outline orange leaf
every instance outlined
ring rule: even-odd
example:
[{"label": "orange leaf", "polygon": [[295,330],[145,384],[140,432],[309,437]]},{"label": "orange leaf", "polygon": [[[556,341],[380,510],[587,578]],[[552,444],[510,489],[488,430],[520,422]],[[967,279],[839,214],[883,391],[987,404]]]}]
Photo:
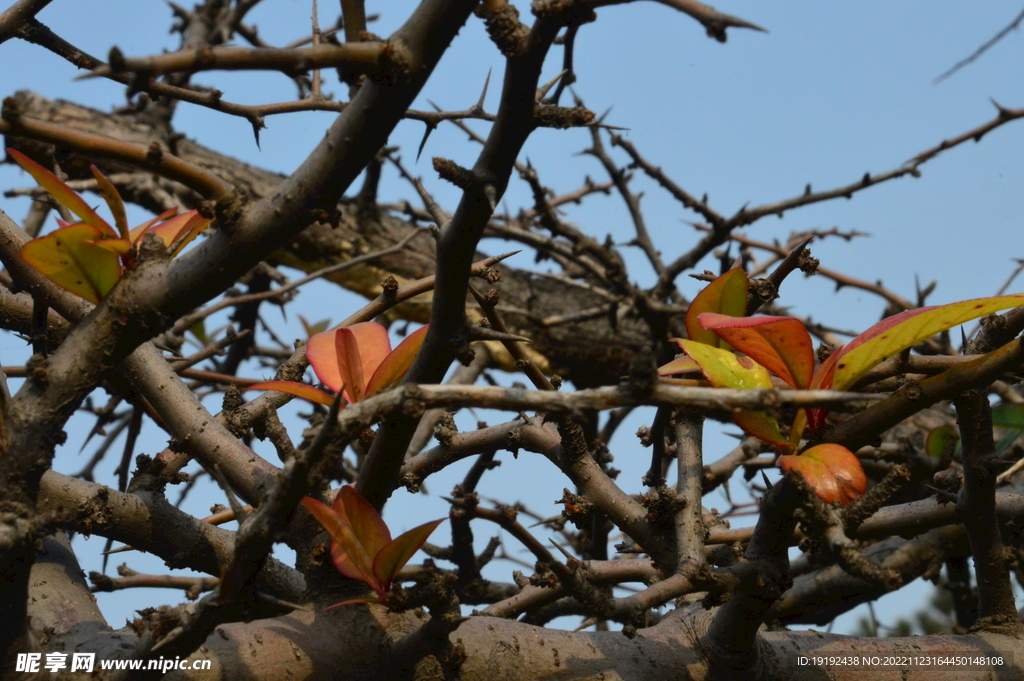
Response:
[{"label": "orange leaf", "polygon": [[129,241],[134,245],[139,239],[149,228],[158,223],[173,217],[177,214],[178,208],[171,208],[163,213],[131,229],[129,233]]},{"label": "orange leaf", "polygon": [[847,448],[837,444],[827,443],[810,448],[798,456],[787,455],[779,458],[779,465],[783,471],[798,470],[820,499],[828,503],[838,502],[845,506],[863,495],[866,489],[867,481],[859,459]]},{"label": "orange leaf", "polygon": [[386,591],[390,590],[392,581],[399,571],[425,542],[430,535],[444,519],[441,519],[426,523],[404,533],[389,543],[380,550],[374,560],[373,568],[375,576],[381,583]]},{"label": "orange leaf", "polygon": [[[700,367],[692,358],[685,356],[681,356],[658,368],[658,372],[659,376],[668,376],[673,374],[700,371]],[[677,343],[682,339],[672,339]]]},{"label": "orange leaf", "polygon": [[91,165],[90,169],[97,182],[97,188],[109,207],[114,218],[118,233],[122,239],[127,240],[129,232],[128,233],[127,219],[124,204],[117,190],[111,182],[99,170],[95,165]]},{"label": "orange leaf", "polygon": [[356,537],[347,517],[333,508],[311,497],[305,497],[302,501],[303,506],[316,518],[332,537],[331,551],[336,568],[347,577],[363,581],[375,591],[381,594],[381,586],[373,573],[371,557]]},{"label": "orange leaf", "polygon": [[95,304],[99,303],[113,287],[121,276],[121,266],[117,254],[95,243],[102,242],[107,234],[96,226],[84,223],[75,223],[61,228],[51,233],[27,242],[20,251],[22,260],[37,270],[56,285]]},{"label": "orange leaf", "polygon": [[[339,370],[335,337],[338,329],[332,329],[312,336],[307,343],[307,357],[317,376],[322,382],[334,391],[340,391],[346,383]],[[363,375],[371,375],[391,351],[390,339],[385,328],[374,322],[366,322],[353,325],[347,328],[355,335],[360,355],[366,369]]]},{"label": "orange leaf", "polygon": [[[203,217],[196,209],[173,217],[147,230],[157,235],[171,251],[169,256],[174,257],[189,243],[193,240],[212,223],[211,219]],[[145,235],[140,233],[139,238]]]},{"label": "orange leaf", "polygon": [[350,485],[344,485],[335,499],[333,508],[338,512],[345,514],[355,535],[370,557],[374,557],[392,540],[390,531],[375,508]]},{"label": "orange leaf", "polygon": [[740,318],[745,314],[748,288],[748,280],[744,271],[737,267],[716,278],[698,294],[690,304],[685,317],[685,323],[688,335],[691,340],[716,347],[725,347],[726,343],[716,334],[703,328],[697,319],[701,313],[712,312]]},{"label": "orange leaf", "polygon": [[98,229],[103,237],[118,238],[118,233],[107,223],[73,190],[64,182],[58,178],[50,171],[15,149],[9,148],[6,150],[10,156],[62,205],[80,218],[86,223]]},{"label": "orange leaf", "polygon": [[372,396],[400,381],[408,371],[421,347],[429,326],[423,326],[403,340],[391,353],[387,355],[373,373],[366,386],[366,397]]},{"label": "orange leaf", "polygon": [[293,395],[307,400],[311,402],[331,407],[334,402],[334,397],[327,393],[314,387],[303,383],[288,381],[269,381],[248,386],[244,390],[271,390]]},{"label": "orange leaf", "polygon": [[999,310],[1024,305],[1024,294],[1011,295],[974,299],[945,305],[920,308],[906,311],[882,320],[854,339],[841,350],[832,385],[836,390],[844,390],[854,385],[858,379],[880,362],[936,334],[968,321]]},{"label": "orange leaf", "polygon": [[697,318],[703,328],[714,332],[734,348],[750,357],[768,369],[794,388],[805,389],[809,387],[814,371],[815,358],[811,338],[803,324],[797,319],[786,317],[733,317],[716,313],[702,313]]},{"label": "orange leaf", "polygon": [[344,328],[335,331],[335,344],[338,370],[343,382],[342,390],[351,402],[358,402],[363,398],[366,382],[363,371],[364,367],[356,337],[350,329]]},{"label": "orange leaf", "polygon": [[320,615],[329,611],[348,605],[358,604],[381,603],[379,598],[376,594],[372,594],[362,598],[350,599],[334,604],[320,611]]},{"label": "orange leaf", "polygon": [[87,242],[93,245],[121,256],[127,254],[130,250],[130,244],[124,239],[106,239],[99,241],[93,241]]}]

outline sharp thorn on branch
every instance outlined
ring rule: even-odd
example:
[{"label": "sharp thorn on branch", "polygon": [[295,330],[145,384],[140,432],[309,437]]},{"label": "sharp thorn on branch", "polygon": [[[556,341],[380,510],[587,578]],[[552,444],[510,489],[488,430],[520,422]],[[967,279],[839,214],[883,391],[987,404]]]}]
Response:
[{"label": "sharp thorn on branch", "polygon": [[560,545],[552,539],[549,539],[550,543],[568,560],[574,560],[574,557]]},{"label": "sharp thorn on branch", "polygon": [[539,88],[538,89],[535,96],[535,101],[539,103],[547,94],[554,85],[556,85],[559,80],[569,73],[568,69],[564,69],[553,78]]},{"label": "sharp thorn on branch", "polygon": [[428,122],[425,124],[426,128],[417,151],[416,159],[417,163],[423,151],[426,143],[430,135],[436,126]]},{"label": "sharp thorn on branch", "polygon": [[483,88],[477,103],[474,108],[474,109],[482,111],[483,110],[485,98],[487,93],[491,76],[492,71],[493,70],[489,69],[487,74]]}]

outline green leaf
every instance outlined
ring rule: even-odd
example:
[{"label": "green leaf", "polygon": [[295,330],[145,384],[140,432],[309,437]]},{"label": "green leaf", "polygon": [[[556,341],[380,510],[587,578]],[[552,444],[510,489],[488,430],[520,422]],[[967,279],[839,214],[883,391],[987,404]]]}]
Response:
[{"label": "green leaf", "polygon": [[1024,293],[1004,296],[974,299],[940,306],[934,306],[914,309],[889,317],[868,329],[839,351],[840,355],[832,381],[832,387],[837,390],[845,390],[854,385],[856,381],[880,362],[938,333],[981,316],[1004,309],[1024,305]]},{"label": "green leaf", "polygon": [[106,236],[105,232],[96,226],[84,223],[75,223],[61,228],[51,233],[27,242],[20,251],[21,259],[42,274],[56,285],[96,305],[106,296],[120,278],[122,269],[118,255],[100,245]]},{"label": "green leaf", "polygon": [[733,317],[716,313],[703,313],[698,316],[699,323],[706,329],[714,332],[735,349],[750,357],[793,387],[799,389],[805,389],[809,387],[814,371],[815,357],[811,338],[803,324],[797,319],[786,317]]},{"label": "green leaf", "polygon": [[952,455],[956,444],[959,439],[959,435],[956,429],[951,425],[946,424],[933,429],[927,434],[925,445],[925,450],[928,456],[938,459],[942,457],[945,453]]},{"label": "green leaf", "polygon": [[208,343],[208,339],[205,328],[205,319],[200,319],[187,330],[193,334],[194,337],[200,342],[202,346],[206,346]]},{"label": "green leaf", "polygon": [[690,340],[716,347],[727,347],[726,342],[713,332],[704,329],[697,319],[700,314],[711,312],[736,317],[743,317],[746,308],[748,289],[748,279],[742,268],[735,268],[714,279],[691,302],[686,313],[685,324]]},{"label": "green leaf", "polygon": [[288,381],[267,381],[246,387],[245,390],[271,390],[293,395],[314,403],[320,404],[329,407],[333,405],[335,397],[317,388],[303,383]]},{"label": "green leaf", "polygon": [[306,333],[307,337],[313,336],[326,330],[329,325],[329,319],[324,319],[314,323],[310,323],[301,313],[298,317]]},{"label": "green leaf", "polygon": [[993,425],[997,427],[1024,429],[1024,404],[1012,403],[1004,403],[992,408],[992,417]]}]

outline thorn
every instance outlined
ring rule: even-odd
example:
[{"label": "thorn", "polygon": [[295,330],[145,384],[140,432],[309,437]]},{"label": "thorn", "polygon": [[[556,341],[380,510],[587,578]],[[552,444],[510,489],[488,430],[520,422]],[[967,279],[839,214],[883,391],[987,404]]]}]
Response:
[{"label": "thorn", "polygon": [[295,610],[305,611],[309,612],[313,610],[311,606],[297,604],[272,596],[272,595],[257,591],[255,594],[258,600],[272,604],[283,608]]},{"label": "thorn", "polygon": [[997,110],[998,114],[1000,118],[1005,118],[1011,115],[1011,111],[999,104],[994,98],[990,98],[990,101]]},{"label": "thorn", "polygon": [[535,101],[540,102],[555,84],[569,72],[568,69],[564,69],[552,79],[540,87],[537,91],[535,97]]},{"label": "thorn", "polygon": [[489,68],[485,82],[484,86],[478,101],[474,108],[479,110],[483,110],[483,107],[488,88],[492,70]]},{"label": "thorn", "polygon": [[483,192],[489,204],[492,214],[498,205],[498,196],[496,187],[492,183],[488,183],[483,187]]},{"label": "thorn", "polygon": [[470,341],[482,341],[489,340],[517,342],[532,342],[532,339],[515,334],[507,333],[484,327],[474,326],[469,329]]},{"label": "thorn", "polygon": [[522,250],[515,250],[517,251],[508,252],[504,254],[498,255],[500,256],[495,256],[496,262],[500,262],[508,258],[518,254],[522,252]]},{"label": "thorn", "polygon": [[250,120],[253,130],[255,141],[259,150],[261,150],[260,141],[260,130],[262,126],[262,122],[258,118]]},{"label": "thorn", "polygon": [[773,485],[767,477],[766,473],[762,469],[761,472],[762,477],[767,489],[770,490],[773,488]]},{"label": "thorn", "polygon": [[591,626],[593,626],[599,623],[604,620],[597,617],[591,617],[584,621],[584,622],[572,631],[575,632],[579,632]]},{"label": "thorn", "polygon": [[961,350],[962,354],[966,352],[968,341],[967,337],[964,330],[963,326],[961,324],[960,328],[962,341]]},{"label": "thorn", "polygon": [[127,545],[120,547],[103,552],[102,556],[103,555],[111,555],[135,550],[133,546]]},{"label": "thorn", "polygon": [[552,539],[549,539],[550,543],[557,549],[561,552],[566,559],[571,561],[576,559],[556,542]]},{"label": "thorn", "polygon": [[428,138],[436,126],[426,122],[426,128],[422,139],[417,152],[416,161],[418,162],[423,151]]}]

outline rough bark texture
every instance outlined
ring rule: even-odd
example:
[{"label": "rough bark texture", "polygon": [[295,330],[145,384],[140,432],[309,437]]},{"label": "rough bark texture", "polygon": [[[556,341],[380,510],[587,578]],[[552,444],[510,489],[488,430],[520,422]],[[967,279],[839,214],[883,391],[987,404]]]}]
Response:
[{"label": "rough bark texture", "polygon": [[[642,320],[616,313],[584,321],[547,326],[541,322],[548,317],[576,313],[608,302],[584,287],[502,264],[500,281],[501,311],[510,331],[533,339],[530,347],[548,360],[548,370],[570,380],[580,388],[617,382],[627,372],[633,355],[649,347],[650,331]],[[274,256],[275,262],[309,272],[344,261],[356,255],[385,248],[401,241],[415,228],[421,231],[400,254],[383,257],[377,265],[359,266],[327,277],[345,288],[370,298],[381,294],[381,281],[390,273],[401,282],[434,274],[434,242],[427,232],[383,209],[364,210],[354,200],[339,204],[340,218],[336,227],[326,223],[315,223]],[[27,116],[71,128],[147,145],[155,141],[184,159],[211,170],[245,194],[258,198],[266,195],[283,180],[284,176],[246,164],[185,138],[178,138],[167,128],[135,113],[109,114],[61,100],[50,100],[24,90],[17,95],[19,109]],[[106,162],[98,164],[106,174],[132,173],[140,179],[126,197],[153,211],[164,211],[169,197],[192,209],[201,197],[168,180],[153,180],[133,167]],[[425,294],[396,310],[402,317],[426,323],[432,298]],[[88,163],[72,155],[61,158],[63,170],[73,179],[89,178]],[[47,146],[26,139],[10,137],[5,143],[41,160]],[[501,357],[508,357],[497,343],[494,352]]]}]

